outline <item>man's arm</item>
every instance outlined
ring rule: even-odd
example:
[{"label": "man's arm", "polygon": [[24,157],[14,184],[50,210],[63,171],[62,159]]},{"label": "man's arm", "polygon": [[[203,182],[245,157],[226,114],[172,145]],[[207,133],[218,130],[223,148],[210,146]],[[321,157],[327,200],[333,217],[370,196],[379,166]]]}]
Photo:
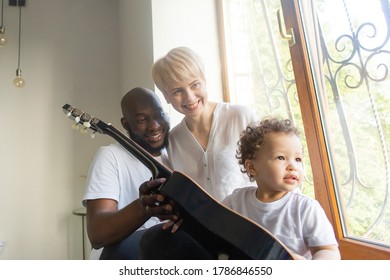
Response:
[{"label": "man's arm", "polygon": [[87,201],[87,229],[89,238],[93,248],[97,249],[117,242],[126,238],[140,227],[152,216],[156,216],[162,219],[173,219],[178,218],[172,212],[173,208],[170,204],[164,203],[164,197],[159,194],[154,194],[151,192],[165,181],[165,179],[156,179],[156,180],[145,182],[140,187],[140,197],[132,202],[121,210],[117,210],[117,202],[111,199],[96,199]]}]

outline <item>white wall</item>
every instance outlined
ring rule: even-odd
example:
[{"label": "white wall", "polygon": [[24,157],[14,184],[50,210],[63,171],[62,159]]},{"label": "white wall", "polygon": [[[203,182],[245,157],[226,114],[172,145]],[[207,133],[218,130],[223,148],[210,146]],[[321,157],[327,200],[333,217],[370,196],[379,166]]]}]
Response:
[{"label": "white wall", "polygon": [[151,75],[151,66],[153,63],[153,36],[151,0],[119,0],[119,34],[121,65],[121,84],[122,92],[125,93],[130,89],[136,86],[140,86],[152,89],[155,87],[154,86]]},{"label": "white wall", "polygon": [[4,20],[8,44],[0,50],[0,204],[0,240],[5,240],[5,245],[0,254],[0,259],[74,259],[81,258],[81,219],[71,214],[72,210],[80,206],[81,195],[84,189],[85,177],[90,161],[98,146],[109,141],[104,136],[93,140],[71,129],[72,122],[66,119],[61,109],[65,103],[69,103],[113,121],[119,118],[118,104],[121,96],[120,92],[117,20],[117,5],[114,1],[98,0],[64,0],[60,1],[42,0],[27,0],[27,6],[22,8],[22,37],[21,66],[26,83],[25,88],[17,89],[12,84],[15,74],[17,60],[17,34],[18,8],[9,6],[5,0]]},{"label": "white wall", "polygon": [[5,240],[5,245],[0,251],[0,259],[81,259],[81,219],[71,214],[73,209],[80,207],[89,165],[98,147],[113,141],[108,136],[98,135],[94,140],[71,129],[72,122],[65,117],[60,108],[66,103],[70,103],[120,128],[120,97],[133,86],[143,86],[153,88],[150,71],[153,60],[175,46],[184,45],[194,48],[206,61],[208,85],[212,99],[220,99],[221,93],[216,22],[214,0],[47,0],[27,0],[27,6],[22,8],[22,49],[21,68],[27,85],[20,90],[11,85],[15,75],[17,59],[17,8],[5,5],[4,19],[8,44],[0,50],[0,240]]}]

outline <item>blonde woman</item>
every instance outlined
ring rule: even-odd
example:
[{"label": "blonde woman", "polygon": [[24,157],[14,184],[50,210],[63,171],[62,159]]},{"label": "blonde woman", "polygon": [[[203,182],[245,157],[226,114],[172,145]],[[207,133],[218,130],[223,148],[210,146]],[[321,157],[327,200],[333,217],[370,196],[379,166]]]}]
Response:
[{"label": "blonde woman", "polygon": [[170,131],[168,153],[170,162],[174,170],[181,171],[193,179],[219,202],[236,188],[247,186],[249,181],[247,177],[241,173],[235,154],[237,142],[241,133],[249,123],[257,120],[257,116],[247,107],[221,102],[209,102],[203,62],[200,57],[192,50],[186,47],[179,47],[173,49],[154,63],[152,71],[153,79],[156,85],[163,94],[167,103],[172,105],[175,110],[184,115],[183,120]]},{"label": "blonde woman", "polygon": [[[206,191],[219,202],[237,188],[248,186],[249,178],[241,172],[238,162],[235,156],[238,141],[241,133],[249,123],[257,120],[256,115],[248,108],[223,102],[209,102],[203,63],[200,57],[192,50],[186,47],[179,47],[173,49],[153,64],[152,73],[154,82],[164,96],[167,103],[172,105],[175,110],[184,116],[182,121],[169,132],[168,156],[172,168],[185,174],[192,178]],[[173,235],[170,230],[161,230],[169,228],[161,225],[157,225],[147,230],[141,240],[141,258],[146,259],[214,259],[218,257],[200,244],[180,228]]]}]

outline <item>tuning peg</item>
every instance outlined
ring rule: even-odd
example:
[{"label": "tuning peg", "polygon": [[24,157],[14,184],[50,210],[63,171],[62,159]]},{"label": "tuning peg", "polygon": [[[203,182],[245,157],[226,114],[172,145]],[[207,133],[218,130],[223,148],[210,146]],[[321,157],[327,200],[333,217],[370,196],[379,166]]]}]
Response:
[{"label": "tuning peg", "polygon": [[80,133],[85,134],[87,133],[88,128],[87,127],[83,127],[80,131]]},{"label": "tuning peg", "polygon": [[79,128],[78,123],[79,125],[80,119],[80,118],[79,116],[75,117],[74,121],[76,122],[72,125],[72,127],[73,129],[78,130]]},{"label": "tuning peg", "polygon": [[92,120],[83,122],[83,126],[84,126],[81,131],[81,133],[87,133],[88,128],[92,127],[91,126],[90,121]]},{"label": "tuning peg", "polygon": [[94,139],[96,135],[96,131],[92,132],[90,136],[92,140],[93,139]]},{"label": "tuning peg", "polygon": [[90,122],[84,122],[83,124],[85,128],[90,128],[91,126]]},{"label": "tuning peg", "polygon": [[69,108],[67,113],[66,114],[65,113],[66,117],[71,117],[72,113],[75,109],[76,108],[71,108],[73,107]]}]

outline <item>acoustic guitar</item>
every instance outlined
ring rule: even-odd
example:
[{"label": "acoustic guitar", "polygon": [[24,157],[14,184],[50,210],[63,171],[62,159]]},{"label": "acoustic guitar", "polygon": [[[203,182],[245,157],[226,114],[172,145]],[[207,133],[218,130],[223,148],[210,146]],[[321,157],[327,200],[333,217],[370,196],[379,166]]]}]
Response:
[{"label": "acoustic guitar", "polygon": [[66,103],[62,108],[65,114],[74,121],[74,127],[81,127],[82,133],[90,129],[95,133],[107,134],[113,138],[151,170],[153,179],[165,177],[167,181],[159,187],[158,191],[166,197],[174,201],[183,221],[180,227],[217,258],[222,255],[229,259],[276,260],[294,260],[293,256],[287,247],[279,241],[266,229],[236,212],[224,206],[212,197],[200,186],[185,174],[173,170],[157,161],[152,155],[130,138],[126,136],[113,126],[102,121],[97,118]]}]

